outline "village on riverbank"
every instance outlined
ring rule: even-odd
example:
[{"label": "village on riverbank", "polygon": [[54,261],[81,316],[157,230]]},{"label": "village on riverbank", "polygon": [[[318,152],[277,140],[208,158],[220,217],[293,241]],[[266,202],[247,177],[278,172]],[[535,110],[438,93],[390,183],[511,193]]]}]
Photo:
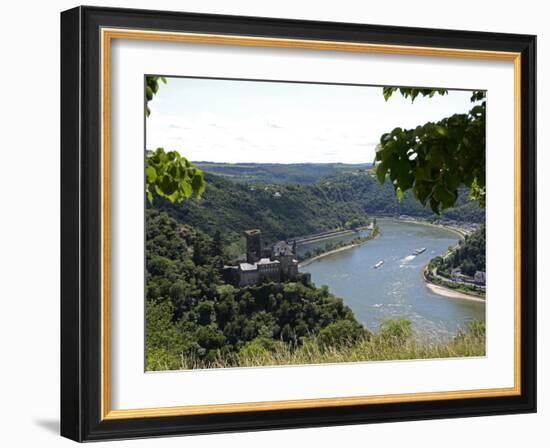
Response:
[{"label": "village on riverbank", "polygon": [[[486,285],[484,227],[480,227],[473,231],[464,234],[457,244],[449,248],[445,254],[432,258],[422,271],[422,276],[428,288],[433,292],[442,296],[470,300],[485,301],[486,295]],[[469,259],[464,263],[456,262],[455,258],[459,257],[460,253],[468,250],[470,257],[477,252],[484,259],[481,267],[479,262],[477,266]],[[470,242],[481,235],[483,236],[483,248],[478,248]]]},{"label": "village on riverbank", "polygon": [[[431,220],[404,215],[397,217],[377,217],[381,219],[391,219],[406,223],[430,226],[447,229],[457,234],[460,238],[459,243],[449,248],[446,253],[431,260],[422,271],[422,277],[428,289],[432,292],[443,297],[449,298],[485,302],[485,294],[486,274],[484,270],[478,270],[472,275],[463,274],[459,267],[452,269],[449,276],[440,275],[437,271],[437,267],[433,264],[440,258],[444,260],[453,254],[470,235],[479,231],[482,226],[476,223],[468,223],[445,219]],[[345,230],[326,232],[299,239],[301,244],[328,240],[362,230],[371,230],[366,237],[357,237],[351,240],[334,243],[327,243],[324,248],[318,247],[314,253],[308,252],[299,262],[299,267],[304,267],[323,258],[360,246],[377,237],[382,232],[375,217],[368,226],[353,230]],[[377,265],[377,267],[383,265],[383,259]]]}]

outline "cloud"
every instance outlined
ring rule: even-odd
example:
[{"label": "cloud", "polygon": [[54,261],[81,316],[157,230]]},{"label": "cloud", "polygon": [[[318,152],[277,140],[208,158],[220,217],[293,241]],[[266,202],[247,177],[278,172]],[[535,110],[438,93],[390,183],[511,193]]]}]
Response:
[{"label": "cloud", "polygon": [[[374,150],[381,135],[396,126],[409,127],[421,122],[435,119],[458,109],[455,102],[443,109],[437,105],[449,99],[435,99],[423,105],[419,103],[414,106],[397,101],[385,103],[378,89],[369,97],[365,91],[356,90],[353,97],[340,88],[328,91],[324,87],[317,87],[330,103],[331,107],[318,103],[318,93],[296,95],[295,87],[289,86],[287,91],[278,86],[276,96],[272,86],[257,90],[258,84],[233,84],[231,89],[218,89],[215,82],[184,80],[186,90],[178,91],[176,82],[171,82],[161,91],[167,95],[165,104],[152,102],[153,113],[147,120],[146,140],[148,148],[162,146],[168,149],[176,149],[191,160],[205,160],[217,162],[268,162],[283,163],[316,162],[324,163],[333,162],[353,163],[370,162],[374,159]],[[234,89],[239,90],[239,102],[233,100]],[[463,101],[469,106],[469,97]],[[181,100],[184,94],[187,101]],[[190,89],[191,84],[197,88]]]}]

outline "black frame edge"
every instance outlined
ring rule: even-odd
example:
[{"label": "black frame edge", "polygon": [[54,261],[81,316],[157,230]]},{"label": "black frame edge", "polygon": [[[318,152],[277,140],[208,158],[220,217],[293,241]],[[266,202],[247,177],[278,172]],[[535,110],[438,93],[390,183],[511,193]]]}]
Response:
[{"label": "black frame edge", "polygon": [[537,103],[536,99],[537,85],[536,45],[537,41],[536,36],[530,36],[521,52],[521,143],[522,147],[521,156],[521,200],[522,204],[521,223],[521,291],[522,298],[521,309],[521,349],[522,353],[521,366],[522,373],[521,384],[522,393],[532,412],[537,412],[537,192],[537,172],[536,131],[537,127],[536,110]]},{"label": "black frame edge", "polygon": [[81,77],[80,70],[80,55],[81,21],[80,7],[62,12],[60,37],[61,55],[61,158],[61,274],[61,361],[60,432],[62,436],[77,441],[82,441],[82,389],[80,356],[81,352],[80,341],[80,297],[79,272],[81,251],[79,243],[80,225],[80,153],[81,149],[80,134]]},{"label": "black frame edge", "polygon": [[[526,35],[413,28],[372,25],[156,11],[92,7],[78,7],[61,14],[61,109],[61,270],[62,274],[61,337],[61,435],[77,441],[84,441],[178,435],[359,424],[380,422],[462,417],[536,412],[536,162],[535,158],[536,98],[536,36]],[[326,408],[120,420],[100,420],[100,269],[100,153],[99,148],[100,114],[99,30],[102,26],[229,34],[368,42],[522,52],[522,155],[522,237],[522,306],[521,311],[522,333],[522,392],[520,396]]]}]

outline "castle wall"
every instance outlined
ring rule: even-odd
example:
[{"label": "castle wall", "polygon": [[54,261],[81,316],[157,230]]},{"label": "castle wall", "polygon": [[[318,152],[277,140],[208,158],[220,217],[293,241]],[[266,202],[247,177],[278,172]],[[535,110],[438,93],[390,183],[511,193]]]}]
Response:
[{"label": "castle wall", "polygon": [[260,281],[260,277],[259,272],[256,268],[256,270],[246,271],[240,271],[239,286],[255,285],[259,283]]}]

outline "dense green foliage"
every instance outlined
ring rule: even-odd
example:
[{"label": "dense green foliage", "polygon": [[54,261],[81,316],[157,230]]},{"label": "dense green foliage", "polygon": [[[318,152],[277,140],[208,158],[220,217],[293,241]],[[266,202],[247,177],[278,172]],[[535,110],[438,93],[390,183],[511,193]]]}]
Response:
[{"label": "dense green foliage", "polygon": [[146,192],[149,203],[153,202],[153,190],[159,196],[167,199],[173,203],[181,203],[185,198],[189,198],[194,194],[199,199],[205,188],[204,173],[176,151],[171,151],[165,152],[163,148],[158,148],[154,151],[147,150],[146,155],[147,166],[145,171],[146,175]]},{"label": "dense green foliage", "polygon": [[412,102],[420,95],[424,97],[428,97],[431,98],[437,94],[442,95],[448,95],[448,89],[431,89],[395,87],[383,87],[383,94],[384,98],[387,102],[390,99],[394,92],[398,91],[405,98],[410,98]]},{"label": "dense green foliage", "polygon": [[[458,199],[460,186],[465,186],[469,189],[471,197],[477,200],[483,208],[485,204],[485,116],[486,104],[484,91],[474,91],[471,98],[472,103],[476,103],[467,114],[455,114],[436,123],[429,122],[412,129],[396,128],[381,136],[375,157],[377,178],[383,183],[389,177],[397,197],[401,198],[406,191],[412,191],[415,198],[419,200],[424,206],[429,205],[434,212],[439,214],[443,210],[454,206]],[[445,90],[415,89],[398,89],[402,95],[413,100],[420,94],[424,96],[432,96],[436,93],[445,94]],[[397,88],[385,88],[383,92],[386,101]]]},{"label": "dense green foliage", "polygon": [[324,177],[340,173],[348,173],[363,169],[369,169],[373,164],[315,163],[286,164],[268,163],[224,163],[202,162],[194,162],[196,166],[207,172],[238,182],[250,184],[259,184],[313,183],[317,182]]},{"label": "dense green foliage", "polygon": [[473,276],[478,271],[486,272],[486,253],[485,226],[482,226],[470,235],[465,237],[465,239],[460,241],[458,247],[445,257],[440,257],[435,263],[437,269],[437,273],[444,276],[449,277],[453,268],[459,268],[464,275]]},{"label": "dense green foliage", "polygon": [[[181,204],[172,204],[167,201],[156,201],[155,206],[166,211],[178,221],[187,223],[210,235],[220,230],[224,242],[234,255],[243,252],[242,231],[253,228],[261,228],[264,241],[271,242],[338,228],[346,228],[367,224],[369,216],[392,216],[407,215],[430,219],[439,219],[430,210],[423,207],[407,193],[401,202],[396,200],[392,187],[388,185],[380,185],[371,170],[357,170],[353,172],[333,175],[311,184],[298,184],[290,183],[282,185],[247,184],[233,181],[206,172],[207,188],[200,202],[185,201]],[[484,221],[484,211],[474,202],[468,201],[466,192],[462,191],[456,208],[448,210],[442,217],[459,221],[480,222]]]},{"label": "dense green foliage", "polygon": [[410,359],[430,359],[451,357],[482,356],[486,355],[485,342],[485,324],[474,320],[466,330],[461,331],[452,339],[436,343],[416,337],[413,333],[410,321],[402,319],[385,321],[377,333],[360,332],[351,321],[343,320],[329,325],[318,334],[308,336],[298,345],[287,344],[267,338],[259,337],[243,345],[240,350],[229,357],[220,352],[208,359],[199,359],[182,353],[177,343],[177,331],[170,321],[169,307],[163,303],[152,306],[151,315],[167,337],[162,340],[154,340],[158,345],[147,349],[147,368],[151,370],[268,366],[273,365],[309,364]]},{"label": "dense green foliage", "polygon": [[218,238],[212,238],[189,226],[182,226],[163,212],[148,209],[146,242],[147,284],[146,335],[147,363],[148,369],[175,368],[181,364],[182,357],[197,365],[204,365],[222,357],[227,361],[235,359],[242,350],[248,353],[260,347],[265,349],[280,344],[291,347],[300,346],[307,338],[317,335],[326,340],[338,340],[345,331],[348,339],[365,336],[365,330],[355,319],[350,308],[324,288],[298,283],[268,283],[256,286],[237,288],[222,282],[220,273],[223,249]]}]

